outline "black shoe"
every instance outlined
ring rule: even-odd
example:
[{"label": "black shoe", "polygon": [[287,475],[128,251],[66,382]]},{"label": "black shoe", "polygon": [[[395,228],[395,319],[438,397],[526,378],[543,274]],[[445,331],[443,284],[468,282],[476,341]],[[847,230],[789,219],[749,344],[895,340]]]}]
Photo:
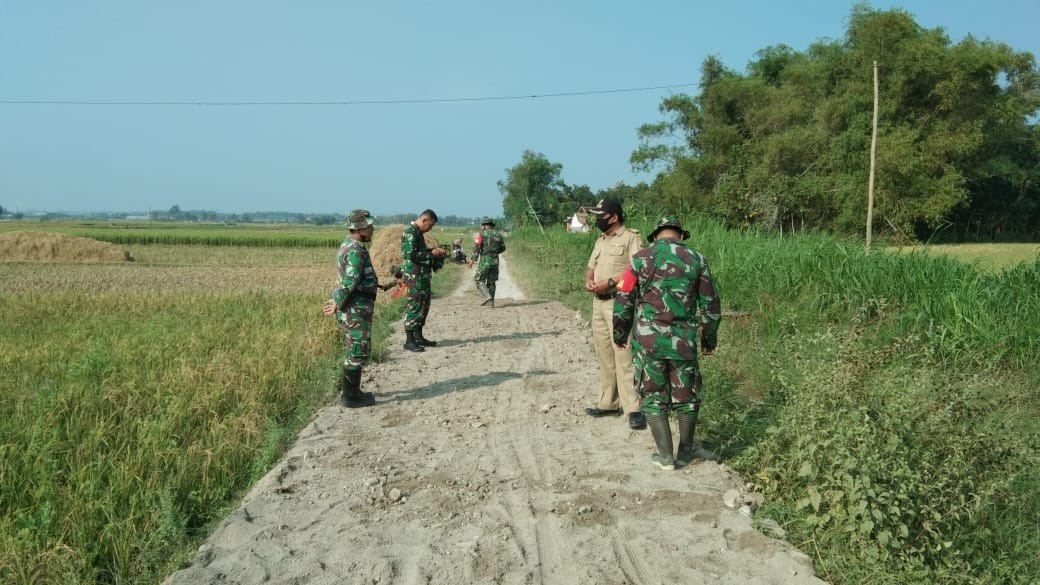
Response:
[{"label": "black shoe", "polygon": [[634,430],[641,430],[646,428],[647,422],[645,417],[642,412],[631,412],[628,417],[628,423],[630,428]]},{"label": "black shoe", "polygon": [[585,410],[588,415],[593,417],[616,416],[620,416],[621,412],[619,409],[607,410],[596,407],[586,408]]},{"label": "black shoe", "polygon": [[414,339],[417,344],[423,347],[433,347],[437,346],[437,342],[430,340],[426,339],[423,334],[421,328],[415,332]]},{"label": "black shoe", "polygon": [[417,352],[422,352],[426,349],[420,345],[417,340],[414,331],[406,331],[406,341],[403,347],[406,350]]}]

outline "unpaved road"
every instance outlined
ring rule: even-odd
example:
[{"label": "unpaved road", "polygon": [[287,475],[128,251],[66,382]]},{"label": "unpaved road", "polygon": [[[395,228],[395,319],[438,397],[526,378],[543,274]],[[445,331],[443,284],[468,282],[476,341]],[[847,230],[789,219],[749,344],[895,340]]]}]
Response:
[{"label": "unpaved road", "polygon": [[[741,488],[741,479],[726,466],[704,460],[670,473],[650,464],[652,441],[648,431],[629,431],[624,418],[592,419],[583,412],[596,399],[596,365],[586,326],[574,312],[557,303],[523,298],[503,269],[496,308],[481,308],[469,274],[450,297],[435,299],[425,334],[441,344],[419,355],[400,350],[404,334],[397,328],[391,360],[366,369],[363,386],[376,394],[376,407],[348,411],[334,404],[320,410],[282,460],[248,494],[202,546],[193,564],[166,579],[167,585],[195,584],[595,584],[599,585],[732,584],[820,584],[806,555],[755,530],[747,516],[724,505],[724,494]],[[711,397],[706,399],[705,416],[711,416]]]}]

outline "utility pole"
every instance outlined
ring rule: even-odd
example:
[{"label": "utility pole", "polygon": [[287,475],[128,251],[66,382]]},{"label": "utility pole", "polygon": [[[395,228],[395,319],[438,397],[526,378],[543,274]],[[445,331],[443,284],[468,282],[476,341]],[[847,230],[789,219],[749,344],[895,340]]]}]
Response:
[{"label": "utility pole", "polygon": [[534,208],[529,197],[530,187],[529,182],[525,180],[525,198],[528,204],[530,212],[534,217],[542,235],[544,238],[545,234],[544,229],[541,223],[537,213]]},{"label": "utility pole", "polygon": [[873,88],[874,92],[873,115],[873,122],[870,155],[870,162],[868,186],[868,199],[866,229],[866,255],[870,254],[872,235],[872,226],[876,157],[876,149],[879,113],[878,65],[876,60],[873,63]]}]

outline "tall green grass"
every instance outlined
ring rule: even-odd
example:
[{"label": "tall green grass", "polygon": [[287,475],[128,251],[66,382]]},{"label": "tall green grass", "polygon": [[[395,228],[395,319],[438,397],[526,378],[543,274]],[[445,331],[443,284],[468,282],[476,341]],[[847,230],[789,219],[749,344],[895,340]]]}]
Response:
[{"label": "tall green grass", "polygon": [[[273,463],[318,407],[334,399],[343,344],[333,319],[320,315],[320,306],[329,291],[171,293],[99,292],[68,291],[0,294],[0,584],[156,583],[191,555],[208,530]],[[386,339],[402,316],[403,300],[377,304],[373,354],[375,361],[386,357]],[[434,278],[442,290],[458,273],[448,269]],[[57,284],[50,290],[67,291]]]},{"label": "tall green grass", "polygon": [[[915,254],[877,253],[866,257],[860,245],[810,233],[784,238],[726,230],[712,222],[688,218],[689,243],[707,255],[729,317],[724,317],[718,355],[701,361],[705,372],[703,441],[768,495],[764,513],[782,522],[793,542],[815,556],[818,572],[833,583],[1032,583],[1040,582],[1040,383],[1034,364],[1040,349],[1040,262],[1022,263],[995,275],[947,258]],[[594,236],[518,229],[509,240],[511,265],[531,293],[555,297],[587,313],[591,302],[581,283]],[[651,224],[637,219],[629,224],[648,234]]]}]

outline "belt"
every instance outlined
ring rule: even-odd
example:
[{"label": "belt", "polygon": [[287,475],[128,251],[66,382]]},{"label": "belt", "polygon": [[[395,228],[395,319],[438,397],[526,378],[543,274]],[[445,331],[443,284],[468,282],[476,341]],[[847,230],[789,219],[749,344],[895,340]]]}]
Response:
[{"label": "belt", "polygon": [[615,298],[616,292],[612,292],[608,293],[596,293],[595,295],[597,299],[602,300],[611,300]]}]

